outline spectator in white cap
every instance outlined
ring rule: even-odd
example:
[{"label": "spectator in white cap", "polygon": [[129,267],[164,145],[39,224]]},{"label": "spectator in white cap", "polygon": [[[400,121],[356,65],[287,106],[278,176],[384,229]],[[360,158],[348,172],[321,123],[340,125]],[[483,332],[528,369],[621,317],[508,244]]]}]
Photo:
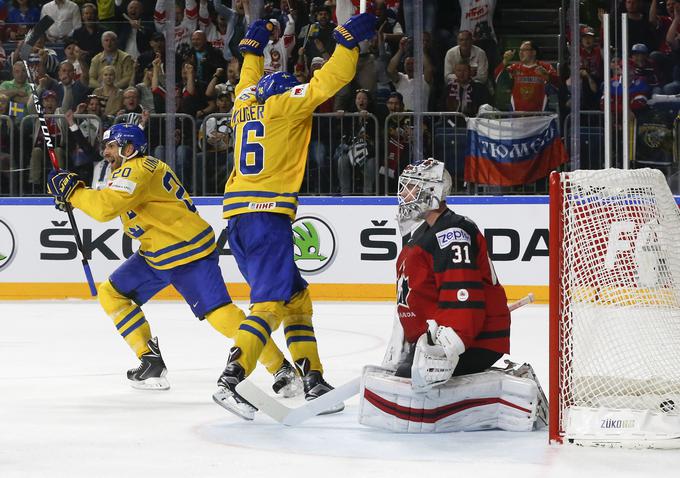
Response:
[{"label": "spectator in white cap", "polygon": [[631,51],[630,65],[633,75],[633,81],[638,80],[643,80],[652,89],[653,93],[660,93],[660,77],[655,64],[649,57],[649,49],[645,44],[639,43],[633,45]]},{"label": "spectator in white cap", "polygon": [[264,48],[264,69],[266,74],[278,71],[288,71],[287,65],[295,45],[295,22],[290,14],[283,34],[281,37],[281,29],[278,20],[274,19],[269,20],[274,26],[268,45]]}]

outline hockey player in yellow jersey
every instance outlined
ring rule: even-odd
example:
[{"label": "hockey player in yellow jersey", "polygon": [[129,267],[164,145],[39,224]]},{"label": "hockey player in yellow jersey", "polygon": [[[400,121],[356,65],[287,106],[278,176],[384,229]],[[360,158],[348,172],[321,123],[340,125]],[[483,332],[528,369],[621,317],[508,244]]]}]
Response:
[{"label": "hockey player in yellow jersey", "polygon": [[[144,133],[137,125],[116,124],[103,134],[104,157],[111,165],[112,175],[108,187],[102,190],[88,189],[72,172],[52,170],[48,180],[48,191],[54,196],[57,207],[61,209],[66,201],[95,219],[104,222],[120,216],[125,234],[140,241],[140,249],[122,264],[98,289],[99,300],[104,310],[112,319],[117,330],[140,360],[140,366],[127,372],[132,387],[144,389],[168,389],[167,371],[158,346],[157,338],[153,337],[141,306],[171,283],[184,298],[197,318],[206,320],[223,335],[232,338],[246,315],[233,304],[225,286],[219,266],[214,234],[210,225],[202,219],[188,194],[169,166],[153,157],[145,156],[146,140]],[[271,340],[260,359],[267,369],[275,375],[274,390],[289,397],[303,390],[293,368]]]},{"label": "hockey player in yellow jersey", "polygon": [[[316,107],[334,95],[354,77],[359,54],[357,45],[375,35],[375,16],[363,13],[352,18],[333,32],[337,46],[332,56],[307,84],[301,84],[289,73],[277,72],[263,77],[263,50],[268,41],[271,24],[260,19],[251,25],[239,46],[245,56],[240,79],[235,91],[236,98],[232,115],[235,144],[234,150],[235,166],[226,184],[223,205],[223,215],[228,221],[228,241],[239,268],[251,288],[251,313],[240,326],[224,372],[218,381],[218,390],[213,397],[216,402],[228,410],[246,419],[252,419],[256,409],[235,391],[236,385],[251,373],[272,332],[283,322],[286,342],[298,371],[302,377],[306,399],[311,400],[333,389],[324,379],[312,322],[312,304],[306,281],[301,276],[294,262],[292,222],[296,214],[298,194],[304,175],[312,126],[312,114]],[[345,406],[341,402],[325,412],[330,413],[341,411]]]}]

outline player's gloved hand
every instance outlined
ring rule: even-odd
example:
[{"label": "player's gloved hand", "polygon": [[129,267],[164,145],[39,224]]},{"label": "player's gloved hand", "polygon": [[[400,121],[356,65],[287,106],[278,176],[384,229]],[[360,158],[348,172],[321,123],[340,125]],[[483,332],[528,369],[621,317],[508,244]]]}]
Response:
[{"label": "player's gloved hand", "polygon": [[333,36],[336,42],[350,49],[354,48],[362,41],[370,39],[376,34],[376,28],[377,18],[374,14],[365,13],[353,16],[345,23],[335,28],[333,32]]},{"label": "player's gloved hand", "polygon": [[77,174],[62,170],[53,170],[49,173],[47,181],[47,189],[49,193],[61,202],[67,202],[74,190],[85,185],[83,181],[79,180]]},{"label": "player's gloved hand", "polygon": [[239,51],[243,53],[251,53],[258,56],[263,56],[263,51],[268,43],[270,35],[274,28],[271,22],[264,20],[257,20],[250,25],[244,37],[239,44]]},{"label": "player's gloved hand", "polygon": [[55,196],[56,197],[53,197],[56,209],[61,211],[66,213],[67,209],[66,202],[62,200]]}]

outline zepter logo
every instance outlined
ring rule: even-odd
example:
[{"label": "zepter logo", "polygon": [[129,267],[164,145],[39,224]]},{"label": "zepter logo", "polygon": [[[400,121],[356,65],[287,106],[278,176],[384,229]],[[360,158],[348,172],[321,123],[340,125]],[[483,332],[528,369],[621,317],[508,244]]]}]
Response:
[{"label": "zepter logo", "polygon": [[316,216],[305,216],[297,218],[292,225],[293,229],[294,243],[294,259],[298,268],[302,273],[309,274],[316,274],[321,272],[332,264],[336,256],[337,248],[335,233],[327,222]]},{"label": "zepter logo", "polygon": [[16,245],[15,236],[9,225],[4,221],[0,219],[0,271],[10,264],[14,257],[16,252]]}]

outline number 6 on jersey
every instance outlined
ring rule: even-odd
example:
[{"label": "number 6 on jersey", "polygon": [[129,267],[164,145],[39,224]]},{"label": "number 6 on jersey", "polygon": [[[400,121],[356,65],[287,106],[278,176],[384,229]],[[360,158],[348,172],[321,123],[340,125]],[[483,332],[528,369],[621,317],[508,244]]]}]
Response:
[{"label": "number 6 on jersey", "polygon": [[264,157],[265,153],[264,146],[259,142],[265,137],[265,129],[264,124],[260,121],[248,121],[242,126],[238,165],[241,175],[258,175],[264,168]]}]

